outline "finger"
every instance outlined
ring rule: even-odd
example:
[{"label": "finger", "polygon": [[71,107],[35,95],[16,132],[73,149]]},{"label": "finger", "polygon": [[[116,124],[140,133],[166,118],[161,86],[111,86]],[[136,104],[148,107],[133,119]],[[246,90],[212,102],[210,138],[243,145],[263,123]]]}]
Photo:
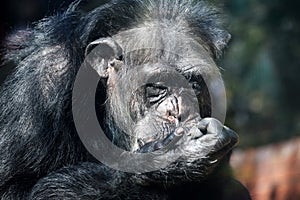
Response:
[{"label": "finger", "polygon": [[201,120],[200,121],[197,125],[200,130],[205,133],[206,131],[207,133],[208,134],[216,134],[221,133],[221,132],[223,128],[223,124],[219,121],[217,119],[211,118],[205,118]]},{"label": "finger", "polygon": [[181,127],[178,128],[174,131],[166,138],[163,141],[164,147],[165,145],[167,150],[172,149],[175,147],[177,142],[181,139],[185,132],[185,130]]}]

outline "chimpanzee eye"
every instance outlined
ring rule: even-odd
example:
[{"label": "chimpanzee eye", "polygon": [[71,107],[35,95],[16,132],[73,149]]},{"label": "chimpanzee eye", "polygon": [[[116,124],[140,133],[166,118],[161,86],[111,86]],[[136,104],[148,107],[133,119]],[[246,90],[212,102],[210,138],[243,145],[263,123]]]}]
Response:
[{"label": "chimpanzee eye", "polygon": [[145,92],[146,102],[149,104],[147,105],[152,105],[157,103],[161,100],[166,97],[168,89],[167,88],[167,87],[157,84],[153,83],[149,83],[151,84],[147,84],[145,88]]}]

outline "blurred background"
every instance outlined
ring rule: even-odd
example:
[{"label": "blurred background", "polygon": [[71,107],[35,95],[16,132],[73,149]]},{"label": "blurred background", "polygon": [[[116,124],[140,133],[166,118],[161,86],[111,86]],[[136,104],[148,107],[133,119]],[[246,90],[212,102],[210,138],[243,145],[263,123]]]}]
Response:
[{"label": "blurred background", "polygon": [[[233,155],[231,162],[234,169],[234,173],[250,190],[253,199],[292,200],[300,200],[300,85],[299,81],[300,69],[300,1],[292,0],[223,0],[214,2],[223,4],[225,12],[228,18],[228,28],[232,35],[232,39],[229,48],[225,51],[223,59],[219,62],[226,85],[227,91],[228,109],[226,124],[240,134],[240,143]],[[0,40],[2,41],[8,33],[18,28],[30,27],[32,22],[62,10],[73,0],[6,0],[1,2],[0,11]],[[0,84],[12,70],[10,66],[1,66],[0,71]]]},{"label": "blurred background", "polygon": [[300,69],[300,1],[292,0],[224,0],[225,10],[229,19],[229,29],[232,33],[233,39],[220,64],[224,68],[223,73],[227,89],[228,107],[227,124],[240,134],[240,143],[238,148],[232,156],[231,163],[234,168],[236,176],[248,187],[254,199],[265,200],[269,199],[276,200],[300,200],[300,85],[299,81]]}]

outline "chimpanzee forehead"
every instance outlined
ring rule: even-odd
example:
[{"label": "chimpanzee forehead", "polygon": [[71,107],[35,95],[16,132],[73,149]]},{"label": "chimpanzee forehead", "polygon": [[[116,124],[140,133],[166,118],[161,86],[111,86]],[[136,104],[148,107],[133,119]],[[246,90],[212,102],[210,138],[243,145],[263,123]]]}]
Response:
[{"label": "chimpanzee forehead", "polygon": [[125,61],[129,64],[136,65],[143,63],[151,62],[159,60],[164,60],[169,63],[172,64],[182,60],[182,58],[196,58],[204,61],[210,63],[214,62],[211,57],[210,52],[204,42],[199,38],[195,39],[188,34],[160,27],[141,27],[122,31],[112,37],[120,45],[124,52]]},{"label": "chimpanzee forehead", "polygon": [[176,68],[176,67],[168,63],[161,61],[160,63],[159,61],[155,63],[148,63],[136,66],[130,67],[126,70],[126,74],[123,78],[127,80],[131,80],[134,82],[139,82],[136,84],[140,85],[144,85],[148,83],[155,83],[162,84],[167,87],[188,87],[188,81]]}]

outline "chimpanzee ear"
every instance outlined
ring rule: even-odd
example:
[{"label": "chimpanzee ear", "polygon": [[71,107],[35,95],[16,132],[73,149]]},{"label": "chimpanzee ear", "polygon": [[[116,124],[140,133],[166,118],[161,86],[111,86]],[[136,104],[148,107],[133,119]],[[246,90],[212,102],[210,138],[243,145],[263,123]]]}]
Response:
[{"label": "chimpanzee ear", "polygon": [[214,46],[214,53],[217,59],[218,58],[222,55],[222,53],[223,51],[229,42],[231,38],[231,34],[225,30],[218,30],[212,37],[212,42]]},{"label": "chimpanzee ear", "polygon": [[97,71],[100,76],[104,78],[108,77],[108,68],[111,67],[117,70],[119,69],[119,68],[123,63],[122,58],[123,60],[123,51],[121,47],[111,38],[107,37],[109,38],[101,38],[96,40],[92,42],[86,47],[85,54],[86,59],[89,64]]}]

